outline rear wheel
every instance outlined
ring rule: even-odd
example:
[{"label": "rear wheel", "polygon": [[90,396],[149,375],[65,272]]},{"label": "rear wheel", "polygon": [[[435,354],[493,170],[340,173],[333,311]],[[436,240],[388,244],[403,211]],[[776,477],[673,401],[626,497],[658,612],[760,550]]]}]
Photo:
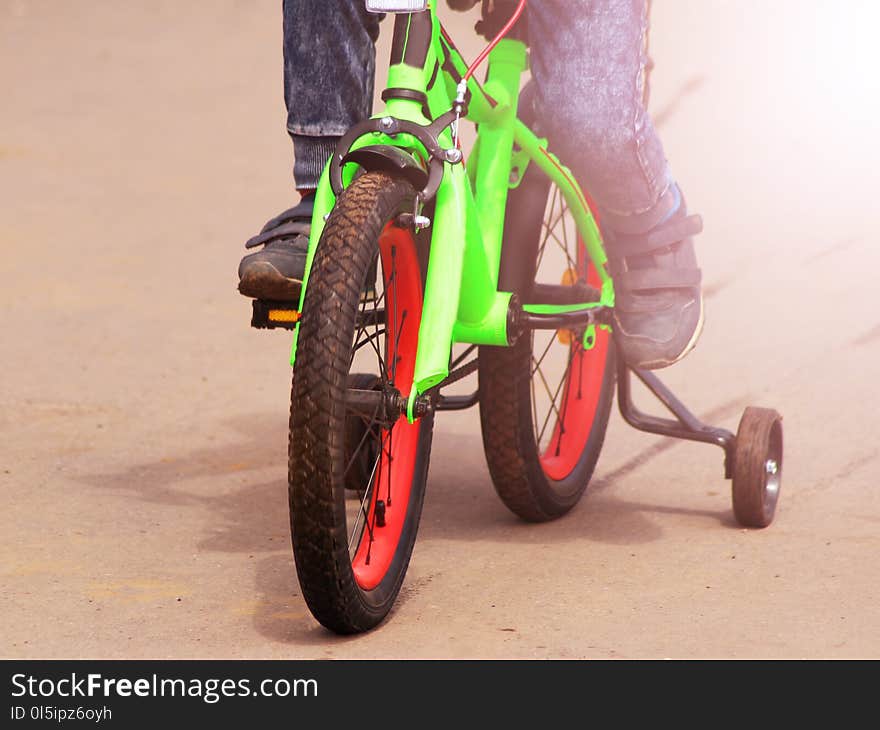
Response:
[{"label": "rear wheel", "polygon": [[[385,618],[398,594],[410,560],[423,503],[433,425],[430,415],[411,424],[392,405],[411,390],[422,307],[423,277],[416,242],[411,231],[394,225],[399,212],[412,211],[414,192],[410,184],[382,173],[368,173],[356,179],[340,196],[326,226],[315,255],[304,302],[292,388],[289,455],[289,482],[292,543],[299,581],[310,611],[325,627],[342,634],[369,630]],[[370,276],[379,267],[374,294]]]},{"label": "rear wheel", "polygon": [[[601,449],[612,403],[615,380],[614,352],[609,332],[597,328],[596,341],[591,349],[584,349],[580,332],[538,330],[522,337],[512,348],[485,347],[480,350],[480,413],[485,453],[495,489],[506,506],[526,521],[547,521],[563,515],[576,504],[586,490]],[[554,187],[547,192],[547,185],[527,185],[528,178],[512,193],[508,213],[517,216],[508,220],[507,230],[529,231],[530,241],[505,238],[505,248],[519,255],[534,256],[531,283],[600,286],[599,275],[589,260],[561,191]],[[532,221],[522,220],[523,212],[531,210]]]}]

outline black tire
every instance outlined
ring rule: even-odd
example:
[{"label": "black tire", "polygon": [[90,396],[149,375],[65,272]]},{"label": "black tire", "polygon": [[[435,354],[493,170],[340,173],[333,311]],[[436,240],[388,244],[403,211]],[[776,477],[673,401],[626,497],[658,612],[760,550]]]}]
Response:
[{"label": "black tire", "polygon": [[743,413],[736,436],[732,485],[732,498],[734,515],[739,524],[746,527],[764,528],[770,525],[774,518],[780,492],[783,460],[783,441],[782,418],[778,412],[772,409],[749,407]]},{"label": "black tire", "polygon": [[[433,417],[425,417],[412,426],[398,420],[377,421],[376,414],[360,432],[377,457],[363,490],[364,502],[345,498],[358,489],[346,471],[358,446],[351,444],[353,426],[346,400],[347,387],[381,390],[398,386],[406,396],[412,381],[410,352],[421,311],[422,273],[411,232],[389,225],[401,211],[412,211],[414,192],[411,184],[383,173],[367,173],[357,178],[339,197],[317,248],[304,301],[292,387],[289,453],[289,489],[292,544],[299,582],[308,607],[322,625],[338,633],[349,634],[369,630],[385,619],[400,589],[414,545],[423,503],[432,436]],[[381,264],[383,293],[372,301],[372,312],[364,295],[367,277],[377,259]],[[381,308],[393,300],[394,315]],[[393,530],[384,527],[386,507]],[[363,372],[364,358],[374,369]],[[396,370],[409,370],[409,381]],[[403,282],[415,282],[404,291]],[[407,459],[396,457],[404,449]]]},{"label": "black tire", "polygon": [[[598,329],[596,348],[584,351],[577,335],[570,337],[567,345],[559,339],[564,362],[561,409],[552,397],[550,409],[556,408],[556,421],[549,445],[542,441],[550,422],[536,412],[540,409],[534,388],[540,376],[542,389],[548,382],[541,370],[557,332],[538,332],[524,336],[512,347],[481,347],[479,357],[479,388],[481,423],[484,448],[493,485],[504,504],[522,519],[533,522],[550,521],[566,513],[580,500],[592,476],[604,439],[615,387],[615,350],[610,341],[610,333]],[[558,285],[565,267],[557,267],[543,254],[552,241],[543,222],[563,221],[566,264],[580,283],[596,284],[595,273],[588,270],[583,244],[567,233],[574,228],[561,195],[532,164],[519,188],[511,191],[507,210],[500,290],[514,290],[523,301],[528,301],[533,281]],[[565,434],[565,417],[580,412],[584,413],[575,445],[566,441],[567,457],[562,468],[550,450],[555,442],[555,457],[559,457]],[[579,378],[586,369],[590,369],[591,393],[583,393],[579,383],[576,398],[590,397],[590,404],[578,411],[578,403],[569,397],[576,371]],[[533,362],[542,365],[533,371]],[[553,385],[546,392],[553,396]]]}]

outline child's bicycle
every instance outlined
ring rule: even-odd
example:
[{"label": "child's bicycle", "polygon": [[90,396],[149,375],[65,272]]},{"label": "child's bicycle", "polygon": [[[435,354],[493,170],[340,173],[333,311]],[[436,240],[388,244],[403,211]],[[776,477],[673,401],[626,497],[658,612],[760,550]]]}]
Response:
[{"label": "child's bicycle", "polygon": [[[305,601],[319,622],[340,634],[367,631],[385,618],[399,592],[414,545],[424,498],[435,413],[479,405],[484,448],[494,486],[503,502],[525,521],[547,521],[569,512],[585,492],[602,445],[616,386],[622,417],[637,429],[722,446],[738,523],[761,528],[772,522],[780,487],[782,462],[782,419],[775,410],[747,407],[736,434],[702,424],[648,371],[630,370],[616,355],[610,324],[615,297],[597,220],[574,177],[532,130],[528,103],[518,118],[521,78],[527,67],[527,47],[514,26],[526,0],[484,1],[479,31],[494,41],[469,68],[438,21],[436,0],[366,0],[368,10],[396,13],[385,111],[352,129],[341,141],[317,192],[303,292],[297,311],[282,303],[254,301],[254,326],[294,328],[289,460],[290,513],[294,558]],[[638,411],[631,396],[631,372],[652,391],[676,418],[659,418]],[[476,142],[466,163],[459,143],[459,124],[465,117],[478,125]],[[443,394],[444,388],[477,371],[479,388],[468,396]],[[488,80],[480,85],[472,74],[488,53]],[[454,344],[464,344],[465,350],[453,358]]]}]

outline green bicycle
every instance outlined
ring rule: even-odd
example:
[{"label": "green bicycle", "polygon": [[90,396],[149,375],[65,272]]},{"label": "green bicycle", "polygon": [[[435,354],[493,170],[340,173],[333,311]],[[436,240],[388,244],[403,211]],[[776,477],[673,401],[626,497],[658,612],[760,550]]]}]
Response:
[{"label": "green bicycle", "polygon": [[[781,478],[782,452],[781,416],[770,409],[747,408],[737,435],[701,424],[649,371],[630,371],[616,354],[610,325],[615,296],[596,215],[574,177],[537,134],[520,86],[527,68],[527,45],[515,26],[526,0],[484,1],[482,26],[492,43],[469,67],[440,23],[436,0],[365,0],[369,11],[396,13],[384,110],[343,136],[317,190],[302,297],[296,310],[281,302],[254,302],[253,326],[293,328],[289,469],[291,532],[296,567],[305,600],[319,623],[340,634],[367,631],[386,618],[398,594],[412,554],[424,498],[435,413],[479,405],[484,448],[493,484],[504,504],[523,519],[537,522],[558,518],[576,505],[588,486],[601,449],[616,387],[622,416],[637,429],[716,444],[725,449],[725,475],[733,480],[734,513],[741,524],[764,527],[773,519]],[[675,416],[674,420],[645,415],[632,404],[629,373],[634,372]],[[476,372],[480,385],[471,395],[446,395],[442,389]],[[477,125],[476,141],[466,161],[458,129],[465,118]],[[473,72],[488,57],[487,81],[479,84]]]}]

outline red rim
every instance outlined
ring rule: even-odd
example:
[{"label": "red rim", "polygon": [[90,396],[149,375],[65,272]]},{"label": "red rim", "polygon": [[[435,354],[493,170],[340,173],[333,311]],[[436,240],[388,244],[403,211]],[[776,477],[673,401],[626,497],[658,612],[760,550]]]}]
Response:
[{"label": "red rim", "polygon": [[[564,480],[574,471],[586,447],[597,412],[605,372],[610,341],[610,333],[602,329],[596,328],[596,345],[591,350],[584,350],[580,342],[573,342],[570,346],[573,350],[572,359],[562,397],[562,402],[550,442],[539,459],[546,476],[555,481]],[[600,288],[601,282],[593,265],[586,266],[581,251],[583,247],[578,245],[578,267],[582,276],[586,269],[586,281],[593,287]]]},{"label": "red rim", "polygon": [[[355,580],[362,589],[370,590],[379,585],[391,566],[406,523],[418,449],[420,421],[411,424],[402,416],[391,429],[383,430],[381,437],[382,450],[365,521],[372,529],[364,529],[352,561]],[[380,238],[379,245],[385,291],[386,331],[385,335],[387,375],[402,394],[409,394],[412,387],[419,328],[422,312],[422,284],[417,252],[411,231],[388,225]],[[376,525],[376,503],[380,499],[386,503],[385,524],[381,527]]]},{"label": "red rim", "polygon": [[[548,478],[555,481],[564,480],[574,471],[585,449],[594,424],[606,369],[610,344],[610,334],[607,330],[596,328],[596,343],[592,349],[584,350],[581,343],[572,342],[572,362],[564,388],[562,405],[549,443],[540,458],[542,469]],[[597,269],[588,259],[583,242],[578,238],[576,249],[577,272],[592,287],[601,290],[602,282]],[[585,193],[585,199],[598,225],[599,221],[594,201]]]}]

